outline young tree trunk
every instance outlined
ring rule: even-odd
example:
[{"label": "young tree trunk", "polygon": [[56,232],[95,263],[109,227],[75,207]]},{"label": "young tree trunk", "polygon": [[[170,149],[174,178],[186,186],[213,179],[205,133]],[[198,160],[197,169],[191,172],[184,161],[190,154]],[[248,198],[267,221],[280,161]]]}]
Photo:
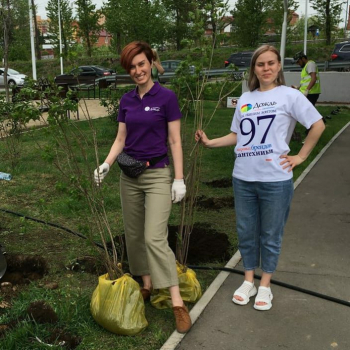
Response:
[{"label": "young tree trunk", "polygon": [[90,38],[90,37],[89,33],[86,37],[87,53],[87,54],[90,58],[92,55],[92,46]]},{"label": "young tree trunk", "polygon": [[7,78],[8,67],[8,63],[9,41],[9,36],[11,21],[10,10],[11,12],[10,4],[10,0],[6,0],[6,2],[2,1],[1,2],[2,10],[1,10],[3,30],[3,44],[4,52],[3,50],[4,76],[4,84],[6,97],[6,101],[10,103],[10,99],[9,88]]},{"label": "young tree trunk", "polygon": [[122,50],[121,43],[121,34],[119,31],[117,34],[117,40],[116,45],[117,53],[120,54]]}]

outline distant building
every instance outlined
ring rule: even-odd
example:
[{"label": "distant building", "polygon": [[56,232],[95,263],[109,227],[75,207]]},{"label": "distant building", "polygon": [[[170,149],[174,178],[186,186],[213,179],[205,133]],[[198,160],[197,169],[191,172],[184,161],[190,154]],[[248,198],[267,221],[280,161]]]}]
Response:
[{"label": "distant building", "polygon": [[[96,47],[110,46],[111,44],[112,35],[105,30],[103,29],[98,33],[98,37],[95,44]],[[75,41],[78,43],[82,43],[84,39],[78,36],[78,31],[79,25],[77,21],[73,21],[75,22],[71,25],[75,28],[76,28],[73,36]],[[102,27],[105,22],[105,16],[102,16],[99,21],[99,23]]]},{"label": "distant building", "polygon": [[42,50],[41,51],[41,58],[43,59],[47,59],[54,58],[54,55],[53,46],[48,38],[50,20],[48,19],[42,19],[41,16],[36,16],[36,20],[38,29],[41,37],[42,37],[43,43],[41,46]]},{"label": "distant building", "polygon": [[[228,36],[233,32],[234,26],[234,18],[231,16],[226,16],[222,17],[221,21],[218,25],[218,28],[220,28],[220,34],[225,34]],[[271,18],[267,18],[267,23],[269,26],[268,30],[263,34],[264,36],[269,37],[276,37],[276,30],[275,30],[273,21]],[[299,19],[299,15],[295,12],[293,11],[291,14],[291,19],[289,23],[289,25],[293,26],[297,23]],[[213,30],[211,24],[208,24],[205,30],[205,36],[207,37],[211,37],[212,35]]]},{"label": "distant building", "polygon": [[45,34],[47,34],[49,26],[50,20],[48,19],[42,19],[41,16],[36,16],[37,26],[39,31],[42,36]]}]

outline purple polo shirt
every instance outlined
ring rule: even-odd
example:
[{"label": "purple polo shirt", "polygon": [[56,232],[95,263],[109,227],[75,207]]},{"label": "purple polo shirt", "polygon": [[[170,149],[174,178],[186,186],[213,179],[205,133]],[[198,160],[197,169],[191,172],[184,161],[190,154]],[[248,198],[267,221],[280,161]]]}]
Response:
[{"label": "purple polo shirt", "polygon": [[[123,95],[121,99],[119,108],[118,121],[126,124],[127,133],[124,150],[127,154],[138,160],[146,161],[152,158],[160,156],[167,153],[168,127],[168,123],[181,118],[181,114],[176,96],[174,92],[159,85],[156,81],[153,87],[140,99],[137,92],[137,88]],[[169,164],[169,158],[167,157],[149,168],[161,168]]]}]

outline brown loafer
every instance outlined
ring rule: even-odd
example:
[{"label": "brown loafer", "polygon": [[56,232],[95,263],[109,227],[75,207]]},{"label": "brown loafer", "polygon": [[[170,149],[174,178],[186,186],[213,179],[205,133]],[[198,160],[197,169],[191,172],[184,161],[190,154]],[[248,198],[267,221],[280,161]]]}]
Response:
[{"label": "brown loafer", "polygon": [[176,328],[179,333],[185,333],[189,331],[192,325],[191,319],[187,308],[184,304],[183,306],[177,307],[173,307],[173,311],[175,316],[176,324]]},{"label": "brown loafer", "polygon": [[141,288],[140,291],[142,295],[144,301],[148,300],[150,299],[151,293],[152,291],[148,289],[144,288]]}]

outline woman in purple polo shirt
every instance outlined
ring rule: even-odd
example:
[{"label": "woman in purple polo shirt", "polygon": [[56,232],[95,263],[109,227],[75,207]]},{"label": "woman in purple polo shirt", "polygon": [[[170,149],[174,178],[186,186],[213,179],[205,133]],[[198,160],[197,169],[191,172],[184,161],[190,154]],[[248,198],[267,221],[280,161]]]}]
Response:
[{"label": "woman in purple polo shirt", "polygon": [[[99,184],[107,174],[111,166],[122,151],[134,158],[141,161],[148,161],[153,158],[164,157],[155,164],[150,166],[137,178],[130,178],[121,171],[120,182],[120,190],[123,214],[127,252],[130,270],[133,275],[142,276],[143,286],[141,290],[144,300],[149,299],[152,289],[169,288],[175,317],[177,330],[183,334],[191,328],[191,320],[187,309],[182,300],[178,284],[175,256],[168,244],[167,237],[167,226],[172,204],[181,201],[187,191],[183,178],[183,157],[180,131],[181,121],[181,115],[176,96],[172,91],[160,86],[158,82],[153,82],[151,72],[155,58],[150,46],[146,42],[135,41],[127,45],[123,50],[121,56],[121,64],[136,84],[136,88],[123,96],[120,102],[118,118],[119,126],[117,136],[105,161],[95,172],[95,181]],[[168,144],[172,155],[174,172],[173,183],[167,154]]]}]

